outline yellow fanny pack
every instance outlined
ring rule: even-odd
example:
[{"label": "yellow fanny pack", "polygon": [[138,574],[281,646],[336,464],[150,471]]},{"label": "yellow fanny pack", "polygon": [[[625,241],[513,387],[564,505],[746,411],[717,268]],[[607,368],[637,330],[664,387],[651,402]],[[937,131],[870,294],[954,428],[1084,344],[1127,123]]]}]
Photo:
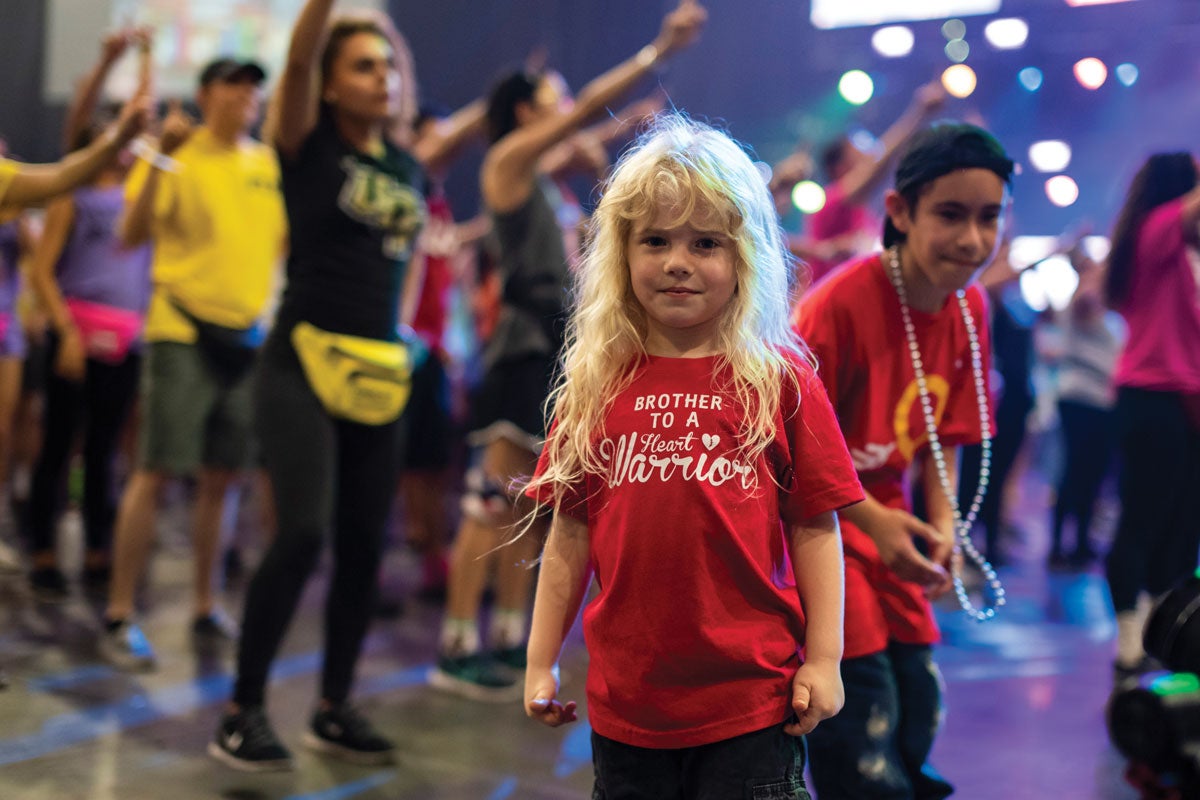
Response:
[{"label": "yellow fanny pack", "polygon": [[300,322],[292,330],[291,339],[311,388],[328,412],[334,416],[367,425],[384,425],[400,417],[410,395],[412,366],[408,349],[403,342],[392,342],[327,332],[306,322]]}]

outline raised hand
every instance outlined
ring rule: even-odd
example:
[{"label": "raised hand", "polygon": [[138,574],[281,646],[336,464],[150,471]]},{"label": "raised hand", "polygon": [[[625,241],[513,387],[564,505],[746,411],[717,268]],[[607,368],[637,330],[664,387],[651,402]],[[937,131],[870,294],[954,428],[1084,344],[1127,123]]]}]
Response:
[{"label": "raised hand", "polygon": [[658,50],[660,56],[665,56],[686,48],[697,40],[707,19],[707,10],[695,0],[680,0],[679,5],[664,18],[660,32],[654,44]]},{"label": "raised hand", "polygon": [[167,114],[162,123],[162,133],[160,139],[160,150],[165,155],[169,155],[185,143],[190,137],[196,124],[183,109],[180,100],[171,100]]},{"label": "raised hand", "polygon": [[110,127],[118,146],[123,147],[149,127],[152,116],[153,101],[148,92],[139,91],[124,104],[117,119]]},{"label": "raised hand", "polygon": [[917,87],[913,96],[913,104],[923,115],[928,116],[938,112],[945,104],[949,97],[939,78]]}]

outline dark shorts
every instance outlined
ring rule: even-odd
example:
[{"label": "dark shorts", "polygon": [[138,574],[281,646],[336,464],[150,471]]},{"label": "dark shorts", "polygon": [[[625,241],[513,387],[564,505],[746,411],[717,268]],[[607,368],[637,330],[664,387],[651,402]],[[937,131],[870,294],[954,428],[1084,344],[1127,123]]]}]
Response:
[{"label": "dark shorts", "polygon": [[411,394],[405,410],[406,425],[408,433],[402,468],[406,470],[442,470],[450,465],[454,432],[450,412],[450,383],[443,364],[436,354],[430,352],[413,372]]},{"label": "dark shorts", "polygon": [[225,469],[239,469],[248,466],[253,454],[253,387],[256,370],[250,370],[235,382],[227,383],[214,375],[195,345],[173,342],[154,342],[147,346],[141,381],[141,422],[138,447],[139,468],[171,474],[189,474],[201,466]]},{"label": "dark shorts", "polygon": [[533,452],[539,452],[546,433],[545,402],[551,390],[556,360],[547,356],[533,356],[499,363],[488,369],[472,397],[468,442],[473,447],[481,447],[501,438],[507,439]]},{"label": "dark shorts", "polygon": [[677,749],[648,749],[619,743],[593,732],[592,741],[595,776],[592,800],[782,800],[810,800],[803,776],[805,764],[805,744],[803,739],[787,735],[782,724],[702,746]]}]

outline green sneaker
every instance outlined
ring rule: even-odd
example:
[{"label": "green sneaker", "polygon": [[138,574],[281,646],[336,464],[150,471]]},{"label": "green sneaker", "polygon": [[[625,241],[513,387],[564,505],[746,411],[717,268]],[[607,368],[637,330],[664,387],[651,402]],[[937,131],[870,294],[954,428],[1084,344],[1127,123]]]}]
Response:
[{"label": "green sneaker", "polygon": [[523,696],[523,686],[512,673],[497,662],[488,653],[476,653],[457,657],[440,656],[436,666],[431,669],[428,675],[428,681],[431,686],[475,701],[503,703],[519,701]]}]

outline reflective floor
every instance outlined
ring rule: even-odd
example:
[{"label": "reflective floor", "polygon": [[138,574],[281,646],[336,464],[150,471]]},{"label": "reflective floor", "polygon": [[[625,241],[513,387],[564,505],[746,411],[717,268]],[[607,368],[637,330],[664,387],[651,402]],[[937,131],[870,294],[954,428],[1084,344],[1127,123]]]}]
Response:
[{"label": "reflective floor", "polygon": [[[311,583],[275,671],[268,708],[277,730],[296,753],[298,769],[292,773],[248,777],[212,762],[203,752],[230,686],[231,649],[198,652],[190,640],[187,546],[182,514],[165,517],[160,547],[144,599],[144,627],[162,662],[155,674],[120,674],[98,661],[95,650],[98,610],[75,590],[72,601],[53,606],[35,604],[17,580],[0,584],[0,662],[11,683],[0,695],[0,798],[7,800],[135,800],[225,798],[231,800],[381,798],[545,799],[590,797],[590,754],[586,723],[552,731],[527,721],[517,706],[483,705],[437,693],[424,685],[440,616],[439,608],[408,600],[399,618],[376,621],[360,671],[357,698],[380,728],[399,743],[399,763],[387,768],[353,767],[305,752],[299,739],[314,697],[319,658],[324,573]],[[947,604],[941,611],[946,643],[938,650],[948,687],[948,714],[934,760],[965,800],[1130,800],[1137,796],[1122,780],[1123,763],[1108,743],[1102,714],[1110,684],[1112,616],[1099,568],[1079,573],[1051,573],[1045,568],[1047,491],[1034,476],[1018,485],[1010,516],[1018,532],[1008,544],[1013,565],[1002,570],[1010,600],[999,619],[985,624],[972,623]],[[400,550],[389,558],[385,591],[401,597],[417,582],[413,557]],[[581,700],[586,657],[576,637],[564,662],[564,692]],[[225,606],[240,615],[240,587],[227,588]],[[1102,523],[1111,526],[1111,507]]]}]

